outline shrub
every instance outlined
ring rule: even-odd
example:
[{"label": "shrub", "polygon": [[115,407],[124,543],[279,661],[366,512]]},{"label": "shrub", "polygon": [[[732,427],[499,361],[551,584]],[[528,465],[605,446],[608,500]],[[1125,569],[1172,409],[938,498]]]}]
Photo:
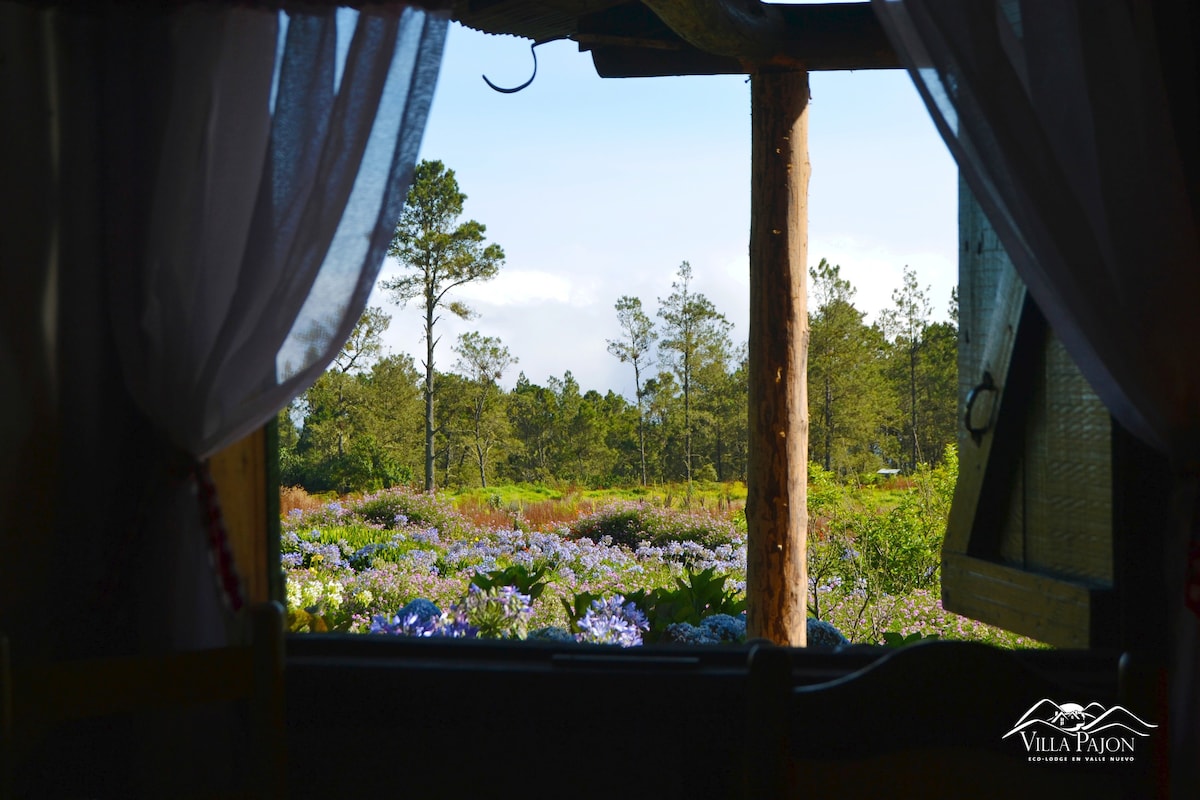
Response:
[{"label": "shrub", "polygon": [[674,511],[653,506],[643,502],[620,502],[607,505],[594,512],[581,517],[569,526],[570,535],[576,538],[587,538],[597,541],[609,538],[612,543],[634,549],[643,541],[657,547],[672,542],[693,542],[708,548],[732,542],[738,537],[738,530],[731,520],[700,511]]},{"label": "shrub", "polygon": [[366,522],[390,529],[412,527],[437,529],[445,538],[458,538],[473,532],[474,528],[465,518],[455,512],[451,503],[444,498],[403,488],[394,488],[363,496],[357,500],[349,502],[349,510]]}]

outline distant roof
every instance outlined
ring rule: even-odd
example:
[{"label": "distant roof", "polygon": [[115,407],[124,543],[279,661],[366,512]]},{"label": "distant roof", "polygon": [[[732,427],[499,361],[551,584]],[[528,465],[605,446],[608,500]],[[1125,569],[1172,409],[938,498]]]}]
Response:
[{"label": "distant roof", "polygon": [[899,474],[901,470],[896,468],[885,468],[877,470],[877,474],[886,475],[894,475]]}]

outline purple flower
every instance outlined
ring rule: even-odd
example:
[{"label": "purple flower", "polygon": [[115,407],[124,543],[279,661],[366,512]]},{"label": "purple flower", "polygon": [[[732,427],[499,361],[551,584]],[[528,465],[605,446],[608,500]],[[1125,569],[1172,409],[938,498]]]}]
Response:
[{"label": "purple flower", "polygon": [[478,629],[470,624],[465,613],[457,606],[452,607],[450,611],[436,616],[426,614],[428,607],[422,604],[434,605],[428,601],[419,600],[404,607],[414,606],[415,610],[404,612],[388,617],[384,615],[374,615],[368,632],[419,637],[473,638],[478,635]]},{"label": "purple flower", "polygon": [[622,595],[617,594],[607,600],[601,599],[595,600],[578,624],[580,632],[577,636],[577,641],[601,644],[618,644],[623,647],[642,645],[642,632],[650,628],[645,616],[633,602],[627,602]]},{"label": "purple flower", "polygon": [[439,625],[437,635],[452,638],[476,638],[479,634],[479,629],[471,623],[465,610],[455,605],[439,619]]},{"label": "purple flower", "polygon": [[411,533],[411,539],[416,542],[423,544],[437,544],[439,541],[439,531],[434,526],[427,529],[415,531]]}]

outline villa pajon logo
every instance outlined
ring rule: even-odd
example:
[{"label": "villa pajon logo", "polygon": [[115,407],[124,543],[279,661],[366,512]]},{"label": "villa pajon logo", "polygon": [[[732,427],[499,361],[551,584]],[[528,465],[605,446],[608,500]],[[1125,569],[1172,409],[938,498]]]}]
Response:
[{"label": "villa pajon logo", "polygon": [[1146,738],[1157,725],[1146,722],[1118,704],[1107,709],[1101,703],[1093,702],[1085,706],[1070,702],[1060,704],[1044,698],[1033,705],[1002,738],[1018,735],[1031,761],[1133,761],[1137,740]]}]

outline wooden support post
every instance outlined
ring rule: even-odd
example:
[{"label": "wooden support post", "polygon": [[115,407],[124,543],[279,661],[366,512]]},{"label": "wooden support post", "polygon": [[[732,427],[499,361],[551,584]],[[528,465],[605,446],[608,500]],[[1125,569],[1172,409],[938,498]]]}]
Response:
[{"label": "wooden support post", "polygon": [[807,510],[806,505],[808,422],[806,378],[808,335],[806,291],[807,233],[807,192],[810,170],[807,147],[808,74],[803,71],[760,71],[752,76],[752,209],[750,259],[749,412],[750,443],[746,516],[748,525],[748,637],[768,639],[780,645],[806,645],[807,590],[806,549]]}]

